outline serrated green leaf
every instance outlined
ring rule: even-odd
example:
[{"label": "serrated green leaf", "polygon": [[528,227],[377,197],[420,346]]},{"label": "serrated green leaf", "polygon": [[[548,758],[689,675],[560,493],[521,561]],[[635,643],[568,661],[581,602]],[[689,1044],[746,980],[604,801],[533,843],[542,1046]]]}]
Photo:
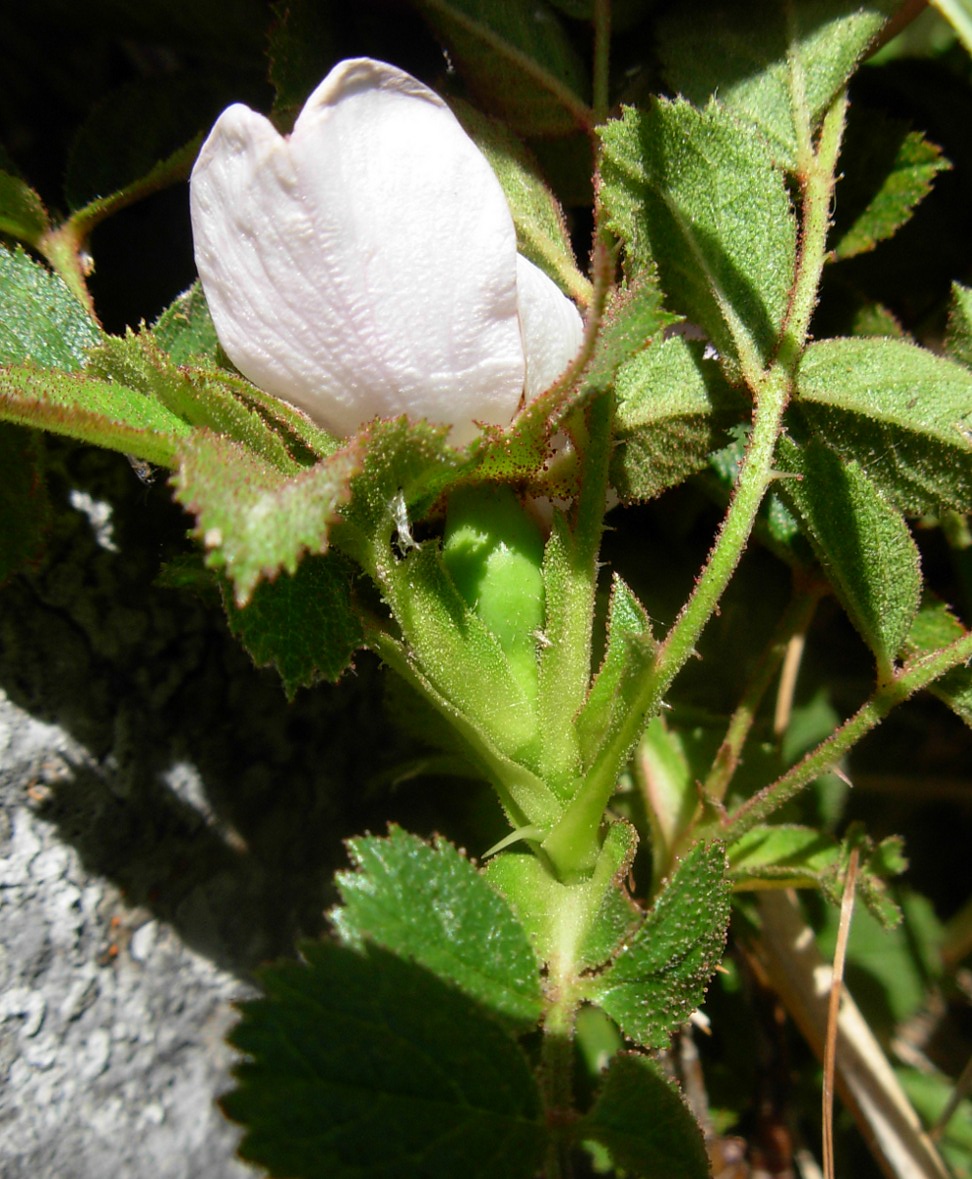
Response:
[{"label": "serrated green leaf", "polygon": [[48,431],[135,456],[155,465],[175,467],[177,446],[190,434],[190,426],[158,402],[122,385],[92,378],[76,372],[65,372],[28,363],[0,366],[0,419]]},{"label": "serrated green leaf", "polygon": [[51,225],[48,214],[38,193],[18,176],[0,170],[0,233],[11,236],[32,246],[36,246],[41,237]]},{"label": "serrated green leaf", "polygon": [[174,300],[162,313],[153,325],[151,333],[156,343],[170,358],[174,364],[202,366],[208,363],[216,364],[219,351],[219,342],[199,280]]},{"label": "serrated green leaf", "polygon": [[543,1008],[538,962],[524,930],[505,901],[463,855],[441,838],[430,845],[393,825],[386,838],[367,837],[350,840],[348,847],[355,870],[338,874],[336,880],[343,904],[330,915],[343,942],[357,947],[369,940],[402,958],[414,961],[522,1031],[536,1026]]},{"label": "serrated green leaf", "polygon": [[901,513],[885,499],[856,461],[845,460],[815,437],[800,447],[784,436],[779,445],[780,467],[791,476],[777,482],[778,493],[796,514],[844,608],[885,671],[894,663],[910,630],[921,596],[920,557]]},{"label": "serrated green leaf", "polygon": [[675,335],[653,344],[621,368],[617,374],[616,447],[612,460],[611,482],[623,502],[651,499],[705,467],[710,454],[724,443],[725,431],[747,415],[746,405],[727,387],[715,358],[707,358],[703,343]]},{"label": "serrated green leaf", "polygon": [[954,282],[952,287],[945,347],[948,355],[972,370],[972,288]]},{"label": "serrated green leaf", "polygon": [[260,579],[273,578],[281,569],[293,576],[304,553],[324,553],[328,546],[330,529],[350,494],[350,477],[358,468],[359,456],[344,450],[312,467],[290,476],[245,448],[238,442],[200,427],[179,447],[179,467],[174,479],[177,500],[198,517],[195,532],[207,550],[207,565],[224,571],[233,580],[236,603],[241,609],[249,602]]},{"label": "serrated green leaf", "polygon": [[708,1179],[710,1169],[702,1132],[677,1087],[665,1076],[657,1063],[643,1055],[622,1052],[612,1060],[595,1103],[579,1124],[578,1135],[607,1147],[614,1165],[628,1174],[662,1179]]},{"label": "serrated green leaf", "polygon": [[459,73],[485,108],[496,112],[516,132],[525,136],[562,135],[592,125],[593,117],[587,106],[589,87],[583,63],[560,20],[545,0],[501,0],[412,0],[446,48]]},{"label": "serrated green leaf", "polygon": [[623,240],[630,272],[638,272],[657,264],[662,285],[675,309],[703,330],[726,361],[737,360],[745,366],[764,366],[773,351],[788,307],[796,257],[796,224],[784,180],[761,136],[714,102],[699,111],[684,101],[657,101],[645,112],[629,109],[601,130],[604,152],[602,197],[613,228]]},{"label": "serrated green leaf", "polygon": [[729,917],[729,890],[724,849],[720,844],[699,845],[679,864],[639,928],[609,968],[592,982],[588,997],[616,1021],[626,1035],[647,1048],[666,1048],[671,1034],[703,1000],[707,982],[717,966],[724,947]]},{"label": "serrated green leaf", "polygon": [[912,515],[948,506],[964,512],[972,510],[972,372],[961,365],[906,342],[896,340],[848,338],[819,341],[808,346],[797,373],[797,402],[802,416],[827,445],[848,459],[856,461],[892,504]]},{"label": "serrated green leaf", "polygon": [[43,549],[43,535],[50,523],[50,505],[42,472],[39,439],[36,434],[4,423],[0,425],[0,521],[4,521],[0,533],[0,585],[21,568],[38,557]]},{"label": "serrated green leaf", "polygon": [[508,202],[516,230],[518,250],[548,274],[566,293],[584,306],[591,300],[591,284],[578,269],[560,205],[540,176],[538,167],[523,143],[503,124],[487,118],[467,103],[452,101],[450,105],[460,122],[486,157],[498,179]]},{"label": "serrated green leaf", "polygon": [[664,309],[662,293],[655,274],[643,274],[634,285],[625,287],[614,296],[606,309],[594,352],[583,378],[584,394],[593,395],[615,387],[620,373],[627,363],[635,360],[647,349],[660,341],[664,332],[678,321],[678,317]]},{"label": "serrated green leaf", "polygon": [[269,425],[261,414],[245,402],[250,383],[230,375],[206,369],[191,371],[179,366],[158,345],[151,333],[142,332],[137,335],[129,331],[125,337],[108,337],[89,353],[88,370],[93,374],[114,381],[156,400],[193,427],[208,430],[238,442],[283,473],[297,473],[301,466],[289,453],[280,434]]},{"label": "serrated green leaf", "polygon": [[840,847],[832,838],[811,828],[789,825],[754,827],[728,848],[730,878],[735,889],[747,889],[763,887],[807,887],[816,884],[821,874],[833,867],[840,857]]},{"label": "serrated green leaf", "polygon": [[677,5],[659,27],[660,53],[671,88],[699,107],[712,97],[759,128],[768,141],[777,162],[793,168],[802,132],[812,133],[890,15],[899,7],[895,0],[872,0],[865,6],[843,0],[802,0],[785,4],[775,0],[724,0],[720,3],[698,0]]},{"label": "serrated green leaf", "polygon": [[240,1155],[276,1174],[302,1179],[411,1179],[415,1176],[532,1179],[540,1165],[546,1139],[536,1082],[520,1049],[494,1019],[466,995],[417,966],[373,945],[360,952],[327,943],[304,943],[304,963],[282,963],[261,972],[266,997],[243,1005],[243,1018],[229,1038],[249,1058],[235,1069],[237,1087],[221,1100],[228,1115],[245,1127]]},{"label": "serrated green leaf", "polygon": [[274,111],[298,111],[312,91],[326,75],[336,59],[332,8],[307,0],[276,0],[273,6],[274,22],[268,38],[269,76],[275,91]]},{"label": "serrated green leaf", "polygon": [[[928,595],[923,602],[914,620],[905,645],[905,655],[910,660],[929,654],[950,644],[963,636],[966,630],[944,603]],[[972,667],[957,667],[932,684],[929,690],[946,704],[968,725],[972,728]]]},{"label": "serrated green leaf", "polygon": [[915,207],[929,192],[936,174],[951,167],[938,148],[907,124],[866,108],[852,107],[842,151],[846,171],[837,188],[833,254],[836,259],[845,259],[871,250],[881,241],[891,237],[910,217]]},{"label": "serrated green leaf", "polygon": [[34,361],[38,366],[70,371],[80,367],[87,350],[99,340],[100,334],[97,327],[61,279],[34,261],[18,247],[12,251],[0,246],[0,363],[13,364],[24,361]]},{"label": "serrated green leaf", "polygon": [[332,551],[323,556],[304,556],[293,574],[280,571],[273,580],[258,583],[246,608],[238,608],[231,592],[223,592],[231,632],[239,638],[257,666],[274,666],[280,675],[288,697],[293,698],[297,690],[323,680],[335,683],[349,667],[354,653],[364,642],[361,624],[351,605],[352,565],[338,553]]}]

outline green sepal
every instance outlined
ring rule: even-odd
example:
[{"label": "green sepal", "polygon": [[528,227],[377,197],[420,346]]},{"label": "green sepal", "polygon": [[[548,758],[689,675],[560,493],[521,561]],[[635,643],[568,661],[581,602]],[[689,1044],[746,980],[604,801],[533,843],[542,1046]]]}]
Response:
[{"label": "green sepal", "polygon": [[537,642],[544,623],[543,539],[537,524],[521,504],[511,488],[503,486],[467,486],[459,489],[449,497],[441,560],[466,603],[478,615],[498,641],[507,658],[511,672],[527,698],[537,701]]},{"label": "green sepal", "polygon": [[296,473],[302,468],[287,449],[282,437],[247,400],[250,384],[241,378],[208,369],[192,370],[182,367],[162,349],[149,332],[135,334],[129,330],[124,337],[107,337],[89,353],[87,372],[137,391],[158,402],[192,427],[211,431],[225,440],[235,440],[271,467],[285,473]]},{"label": "green sepal", "polygon": [[503,753],[535,768],[537,752],[537,725],[536,700],[523,687],[498,639],[475,610],[469,607],[443,565],[442,555],[433,541],[412,549],[406,556],[386,566],[383,577],[383,591],[407,645],[408,656],[446,700],[450,701]]},{"label": "green sepal", "polygon": [[654,649],[650,621],[641,604],[619,575],[614,574],[608,612],[607,642],[603,661],[592,683],[585,702],[576,720],[577,739],[585,760],[585,769],[589,769],[597,751],[620,721],[625,702],[618,692],[631,659],[643,667],[646,653]]},{"label": "green sepal", "polygon": [[185,421],[154,399],[122,385],[76,373],[26,363],[0,366],[0,419],[70,437],[83,442],[132,455],[155,465],[172,468],[176,465],[179,444],[190,437],[191,430]]},{"label": "green sepal", "polygon": [[484,870],[487,881],[507,899],[529,936],[538,958],[560,977],[576,976],[606,964],[638,921],[640,912],[625,888],[638,840],[636,831],[627,821],[615,820],[607,832],[594,872],[586,879],[565,883],[556,879],[536,855],[503,852],[489,860]]}]

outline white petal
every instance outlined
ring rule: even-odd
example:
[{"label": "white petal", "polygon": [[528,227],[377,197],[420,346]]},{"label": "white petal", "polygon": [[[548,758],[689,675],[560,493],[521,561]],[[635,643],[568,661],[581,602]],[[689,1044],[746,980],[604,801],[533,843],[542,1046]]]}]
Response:
[{"label": "white petal", "polygon": [[507,423],[516,408],[525,382],[517,303],[515,231],[505,198],[488,164],[439,97],[409,75],[382,63],[359,58],[337,66],[310,97],[288,140],[281,137],[264,118],[237,104],[223,113],[203,147],[192,175],[191,207],[197,264],[220,342],[236,366],[262,389],[295,403],[334,433],[345,435],[375,415],[408,414],[454,424],[451,441],[461,443],[476,435],[472,422]]},{"label": "white petal", "polygon": [[518,299],[521,329],[526,360],[525,396],[528,403],[554,383],[577,353],[583,338],[583,323],[577,308],[542,271],[526,258],[518,254],[517,263]]}]

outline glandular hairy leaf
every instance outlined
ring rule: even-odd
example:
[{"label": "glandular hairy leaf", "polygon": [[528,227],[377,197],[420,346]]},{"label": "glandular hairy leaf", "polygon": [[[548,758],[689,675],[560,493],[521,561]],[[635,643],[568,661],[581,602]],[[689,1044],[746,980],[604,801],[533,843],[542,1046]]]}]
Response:
[{"label": "glandular hairy leaf", "polygon": [[901,340],[847,338],[824,340],[808,346],[797,373],[797,401],[799,413],[826,445],[848,460],[854,460],[890,502],[904,512],[915,515],[949,506],[963,512],[972,511],[972,373],[963,365]]},{"label": "glandular hairy leaf", "polygon": [[[948,645],[960,638],[966,633],[962,624],[949,609],[945,603],[928,594],[923,601],[907,638],[905,649],[908,659],[915,659]],[[947,705],[968,725],[972,728],[972,668],[960,665],[931,685],[930,691]]]},{"label": "glandular hairy leaf", "polygon": [[946,338],[946,352],[953,359],[972,369],[972,289],[959,283],[953,283]]},{"label": "glandular hairy leaf", "polygon": [[864,108],[851,107],[842,153],[843,171],[837,190],[832,255],[837,261],[872,250],[881,241],[891,237],[911,216],[916,206],[930,191],[935,175],[951,166],[937,147],[904,122]]},{"label": "glandular hairy leaf", "polygon": [[647,111],[629,109],[602,130],[604,149],[602,198],[612,226],[622,239],[630,275],[656,266],[672,309],[686,316],[712,341],[730,372],[764,365],[774,350],[787,309],[796,258],[796,224],[783,176],[761,135],[714,101],[700,111],[683,101],[656,100]]},{"label": "glandular hairy leaf", "polygon": [[797,517],[844,608],[883,668],[889,668],[897,657],[910,630],[922,594],[919,553],[902,514],[883,495],[856,461],[842,458],[819,439],[811,438],[801,447],[784,436],[779,447],[780,466],[790,477],[778,480],[777,491]]},{"label": "glandular hairy leaf", "polygon": [[218,363],[219,345],[215,328],[200,284],[198,280],[168,306],[152,327],[152,335],[155,341],[176,365],[201,365]]},{"label": "glandular hairy leaf", "polygon": [[648,1057],[631,1053],[619,1053],[611,1062],[596,1102],[579,1125],[579,1136],[607,1147],[614,1164],[627,1174],[672,1179],[707,1179],[710,1173],[702,1132],[677,1087],[665,1076],[657,1063]]},{"label": "glandular hairy leaf", "polygon": [[258,583],[246,608],[238,608],[230,582],[221,582],[230,629],[240,640],[257,666],[272,666],[278,671],[288,697],[292,699],[299,688],[311,686],[320,681],[336,682],[349,667],[355,651],[363,645],[362,627],[351,601],[354,567],[343,555],[333,550],[324,555],[304,556],[293,573],[279,572],[274,579]]},{"label": "glandular hairy leaf", "polygon": [[566,135],[589,124],[591,117],[587,108],[589,85],[584,66],[557,13],[543,0],[521,3],[497,3],[493,0],[412,0],[414,4],[447,47],[458,72],[485,108],[501,116],[517,133],[527,136]]},{"label": "glandular hairy leaf", "polygon": [[39,366],[73,372],[80,367],[88,349],[101,338],[98,328],[61,278],[34,261],[18,247],[12,251],[0,246],[0,363],[9,365],[30,360]]},{"label": "glandular hairy leaf", "polygon": [[236,1088],[221,1100],[227,1114],[245,1128],[240,1154],[275,1175],[301,1179],[360,1179],[364,1176],[494,1179],[532,1179],[541,1164],[546,1138],[537,1085],[522,1051],[488,1009],[416,963],[370,943],[358,950],[321,941],[302,945],[303,962],[282,962],[260,973],[264,997],[243,1005],[243,1015],[230,1040],[246,1058],[235,1070]]},{"label": "glandular hairy leaf", "polygon": [[722,955],[729,918],[729,889],[724,848],[719,844],[700,844],[693,848],[672,874],[644,921],[615,959],[612,965],[592,982],[589,998],[603,1008],[630,1038],[647,1048],[665,1048],[673,1031],[701,1004],[707,984]]},{"label": "glandular hairy leaf", "polygon": [[707,354],[704,344],[677,334],[655,342],[620,368],[617,375],[616,448],[612,457],[611,482],[623,502],[648,499],[677,484],[705,466],[711,453],[725,443],[725,431],[746,416],[746,405],[725,383],[717,359]]},{"label": "glandular hairy leaf", "polygon": [[180,445],[179,466],[175,479],[176,499],[197,516],[196,533],[207,551],[207,565],[224,571],[234,583],[236,605],[241,608],[249,602],[259,581],[274,578],[280,569],[294,575],[303,553],[323,553],[328,549],[330,529],[350,495],[350,479],[357,467],[358,457],[345,451],[293,476],[286,473],[232,439],[200,427]]},{"label": "glandular hairy leaf", "polygon": [[393,825],[386,838],[362,837],[347,844],[355,868],[336,877],[343,904],[330,915],[343,942],[358,947],[369,941],[422,966],[468,995],[513,1027],[525,1030],[537,1024],[542,1010],[539,965],[525,933],[505,899],[491,887],[465,856],[441,838],[431,845]]},{"label": "glandular hairy leaf", "polygon": [[36,245],[49,226],[49,217],[38,193],[19,177],[9,172],[0,170],[0,233],[11,236],[32,246]]},{"label": "glandular hairy leaf", "polygon": [[123,385],[90,377],[78,372],[64,372],[30,363],[0,366],[0,419],[17,424],[34,427],[135,456],[155,465],[174,467],[178,444],[190,434],[190,428],[186,422],[157,401]]},{"label": "glandular hairy leaf", "polygon": [[812,134],[831,103],[855,71],[867,48],[899,5],[896,0],[873,0],[864,6],[854,0],[728,0],[715,4],[707,0],[676,4],[660,28],[660,51],[667,79],[674,90],[700,107],[711,97],[758,127],[770,145],[775,161],[792,169],[801,135]]}]

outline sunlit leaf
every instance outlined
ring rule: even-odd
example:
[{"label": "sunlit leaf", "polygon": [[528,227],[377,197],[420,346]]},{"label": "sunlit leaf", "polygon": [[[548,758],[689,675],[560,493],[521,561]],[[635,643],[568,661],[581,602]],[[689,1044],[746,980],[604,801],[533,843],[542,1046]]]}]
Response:
[{"label": "sunlit leaf", "polygon": [[527,1029],[535,1025],[542,1012],[539,965],[523,929],[505,901],[463,855],[443,840],[428,844],[395,826],[386,838],[365,837],[352,840],[348,846],[355,870],[336,877],[343,904],[330,915],[343,941],[357,947],[370,940],[401,957],[416,962],[516,1026]]},{"label": "sunlit leaf", "polygon": [[629,272],[656,266],[672,307],[702,329],[725,359],[763,365],[772,353],[788,307],[796,254],[796,225],[784,179],[761,136],[714,102],[699,111],[685,102],[657,100],[646,112],[629,109],[603,129],[604,153],[602,197],[611,222],[624,243]]},{"label": "sunlit leaf", "polygon": [[775,160],[791,167],[795,164],[800,131],[811,132],[852,74],[875,36],[898,6],[895,0],[875,0],[863,6],[842,0],[803,0],[785,4],[775,0],[724,0],[716,4],[695,0],[675,6],[660,28],[660,50],[667,78],[674,90],[701,107],[711,96],[757,126],[770,143]]},{"label": "sunlit leaf", "polygon": [[885,669],[895,660],[909,632],[921,596],[920,556],[902,515],[881,493],[855,460],[846,460],[816,438],[799,447],[786,437],[780,443],[781,466],[791,477],[780,480],[777,491],[800,521],[836,593],[860,633]]},{"label": "sunlit leaf", "polygon": [[722,955],[729,917],[729,887],[725,875],[725,852],[720,844],[699,845],[678,865],[640,927],[608,969],[592,982],[590,997],[616,1021],[627,1036],[648,1048],[666,1047],[671,1034],[703,1000],[706,986]]},{"label": "sunlit leaf", "polygon": [[960,511],[972,511],[972,373],[964,366],[906,342],[887,339],[846,338],[818,341],[807,348],[797,373],[798,410],[817,435],[844,458],[855,461],[892,504],[913,515],[950,505]]},{"label": "sunlit leaf", "polygon": [[871,250],[881,241],[892,236],[910,217],[915,207],[929,192],[936,173],[951,167],[937,146],[927,141],[919,132],[910,130],[909,125],[862,108],[864,113],[855,117],[856,107],[852,109],[842,155],[847,167],[837,189],[834,257],[844,259]]},{"label": "sunlit leaf", "polygon": [[0,363],[13,364],[23,361],[32,361],[41,366],[69,371],[79,368],[88,349],[100,339],[100,333],[88,314],[61,279],[34,261],[18,247],[12,251],[0,246]]}]

